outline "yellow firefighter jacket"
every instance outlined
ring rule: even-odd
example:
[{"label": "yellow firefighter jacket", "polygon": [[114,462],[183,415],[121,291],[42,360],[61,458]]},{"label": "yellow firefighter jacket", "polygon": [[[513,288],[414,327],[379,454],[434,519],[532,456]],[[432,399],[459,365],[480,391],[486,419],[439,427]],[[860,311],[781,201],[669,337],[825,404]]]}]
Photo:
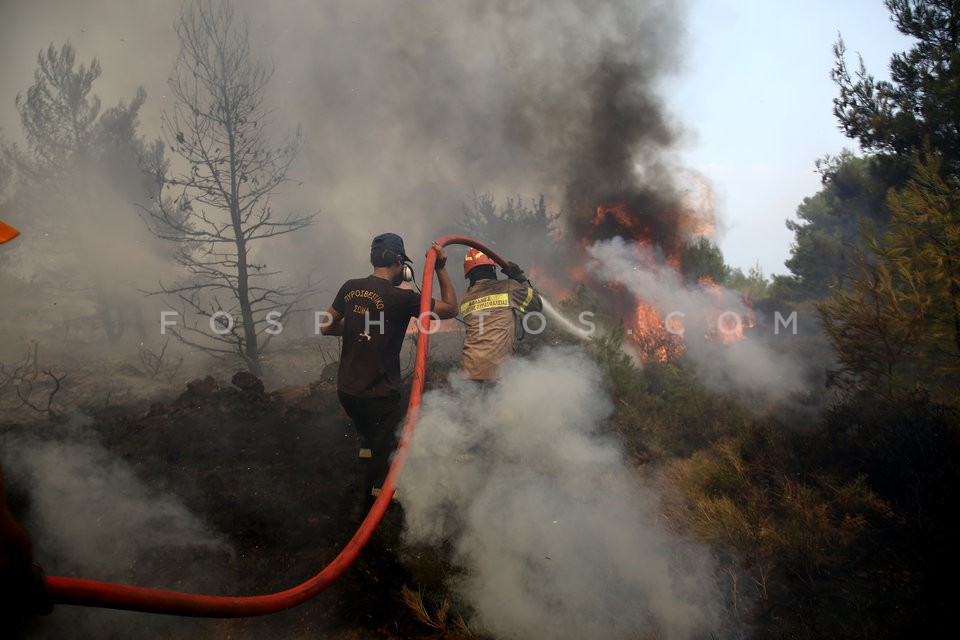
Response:
[{"label": "yellow firefighter jacket", "polygon": [[486,279],[478,281],[465,292],[460,307],[460,313],[467,327],[460,363],[462,369],[471,380],[495,380],[498,376],[497,368],[514,352],[517,336],[517,322],[525,313],[541,311],[542,303],[539,295],[528,282],[521,283],[511,279],[503,280]]}]

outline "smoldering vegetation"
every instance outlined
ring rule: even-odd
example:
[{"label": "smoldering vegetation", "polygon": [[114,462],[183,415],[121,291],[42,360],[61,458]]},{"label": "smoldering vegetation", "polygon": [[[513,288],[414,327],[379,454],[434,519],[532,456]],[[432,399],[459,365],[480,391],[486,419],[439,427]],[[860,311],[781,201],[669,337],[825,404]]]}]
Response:
[{"label": "smoldering vegetation", "polygon": [[[49,575],[105,581],[189,593],[242,597],[276,593],[308,579],[336,556],[357,525],[353,497],[358,500],[354,467],[357,443],[348,422],[335,412],[336,397],[327,389],[306,399],[219,386],[210,378],[171,400],[155,403],[146,413],[133,407],[57,421],[0,425],[0,439],[12,508],[33,537],[35,559]],[[394,611],[392,605],[371,613],[366,598],[389,602],[409,579],[394,557],[371,544],[346,577],[320,596],[300,606],[268,616],[234,619],[196,618],[58,604],[50,614],[3,621],[3,628],[18,638],[75,637],[190,637],[201,638],[321,635],[343,638],[368,624],[374,629]]]},{"label": "smoldering vegetation", "polygon": [[[59,438],[40,439],[35,435],[20,435],[15,431],[5,433],[4,446],[22,453],[8,463],[10,468],[30,490],[32,507],[35,518],[26,524],[41,534],[35,539],[38,546],[61,560],[64,571],[86,574],[101,573],[105,567],[132,567],[156,549],[168,547],[218,554],[229,553],[229,547],[173,496],[161,494],[144,486],[132,467],[108,452],[95,435],[86,429],[91,419],[76,414],[63,425]],[[117,576],[103,576],[108,580]]]},{"label": "smoldering vegetation", "polygon": [[[60,575],[164,588],[174,585],[188,591],[202,592],[220,587],[229,573],[223,569],[235,558],[234,547],[223,533],[214,531],[202,515],[191,510],[179,496],[143,478],[137,463],[124,460],[104,444],[90,417],[77,412],[59,424],[38,432],[27,428],[2,430],[0,440],[4,451],[17,453],[4,456],[4,472],[15,479],[10,492],[24,507],[22,524],[31,532],[36,561]],[[22,637],[47,637],[55,635],[78,637],[96,637],[108,633],[127,634],[135,622],[133,614],[80,607],[58,607],[54,616],[22,621]],[[176,618],[151,620],[151,633],[167,633],[184,628]]]},{"label": "smoldering vegetation", "polygon": [[789,327],[784,317],[774,319],[764,328],[764,333],[749,331],[756,322],[754,310],[741,294],[711,283],[705,286],[687,282],[649,246],[642,246],[618,237],[590,245],[586,250],[592,261],[588,268],[598,279],[623,285],[636,304],[644,302],[653,306],[665,323],[669,323],[671,314],[679,321],[679,326],[670,328],[677,333],[683,332],[684,355],[710,389],[735,394],[757,406],[767,407],[789,398],[805,395],[811,388],[811,376],[815,380],[819,363],[777,350],[768,339],[780,331],[796,331],[796,318]]},{"label": "smoldering vegetation", "polygon": [[637,633],[666,638],[693,638],[722,633],[722,597],[711,554],[702,546],[671,531],[658,514],[660,497],[656,488],[631,465],[615,439],[601,427],[612,411],[610,397],[604,392],[600,368],[577,349],[544,349],[527,360],[511,362],[498,385],[484,388],[454,377],[450,387],[426,394],[417,432],[399,488],[409,543],[447,545],[463,572],[451,578],[449,586],[476,612],[472,622],[500,637],[519,638],[545,634],[555,638],[624,637]]}]

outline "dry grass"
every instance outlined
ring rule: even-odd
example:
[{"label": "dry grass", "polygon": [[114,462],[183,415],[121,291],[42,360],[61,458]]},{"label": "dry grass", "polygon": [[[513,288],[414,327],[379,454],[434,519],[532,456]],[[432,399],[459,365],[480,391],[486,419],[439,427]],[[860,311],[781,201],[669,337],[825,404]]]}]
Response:
[{"label": "dry grass", "polygon": [[423,590],[414,590],[405,585],[401,588],[401,598],[403,602],[412,612],[416,620],[437,632],[430,637],[437,638],[462,639],[478,638],[478,636],[471,631],[461,616],[457,615],[450,617],[450,602],[445,598],[440,605],[431,612],[424,600]]}]

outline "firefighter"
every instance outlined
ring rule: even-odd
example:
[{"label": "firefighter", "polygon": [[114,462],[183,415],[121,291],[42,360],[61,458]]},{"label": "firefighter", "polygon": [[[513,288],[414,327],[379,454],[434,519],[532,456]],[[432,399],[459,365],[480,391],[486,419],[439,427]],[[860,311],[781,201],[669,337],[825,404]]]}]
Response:
[{"label": "firefighter", "polygon": [[460,306],[460,313],[467,326],[460,362],[461,368],[469,379],[479,382],[494,382],[499,376],[498,369],[515,351],[522,329],[517,330],[525,314],[539,311],[543,308],[540,295],[529,282],[518,265],[511,262],[501,270],[508,278],[502,281],[497,278],[496,263],[486,255],[472,247],[466,254],[463,266],[464,276],[470,283]]},{"label": "firefighter", "polygon": [[[322,334],[342,336],[337,386],[340,403],[353,422],[360,438],[360,463],[366,467],[363,484],[367,505],[376,497],[389,468],[389,459],[397,444],[397,427],[402,417],[400,353],[410,320],[419,316],[420,297],[416,291],[398,287],[401,283],[414,280],[401,236],[387,232],[373,239],[369,260],[374,268],[373,274],[364,278],[347,280],[341,287],[328,311],[331,321],[320,329]],[[435,270],[439,284],[441,300],[432,299],[431,310],[441,319],[454,318],[458,312],[456,293],[445,267],[447,258],[441,246],[435,242],[432,247],[437,253]]]}]

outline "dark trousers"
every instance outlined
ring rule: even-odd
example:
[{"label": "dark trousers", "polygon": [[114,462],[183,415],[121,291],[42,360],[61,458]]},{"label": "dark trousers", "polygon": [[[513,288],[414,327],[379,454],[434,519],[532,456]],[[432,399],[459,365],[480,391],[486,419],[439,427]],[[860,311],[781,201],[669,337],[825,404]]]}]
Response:
[{"label": "dark trousers", "polygon": [[[401,397],[399,394],[379,397],[357,397],[338,391],[338,397],[343,408],[354,424],[359,436],[361,450],[358,464],[363,467],[361,484],[367,502],[372,502],[374,490],[381,487],[389,469],[390,458],[398,443],[397,431],[402,415]],[[365,450],[370,450],[367,458]]]}]

